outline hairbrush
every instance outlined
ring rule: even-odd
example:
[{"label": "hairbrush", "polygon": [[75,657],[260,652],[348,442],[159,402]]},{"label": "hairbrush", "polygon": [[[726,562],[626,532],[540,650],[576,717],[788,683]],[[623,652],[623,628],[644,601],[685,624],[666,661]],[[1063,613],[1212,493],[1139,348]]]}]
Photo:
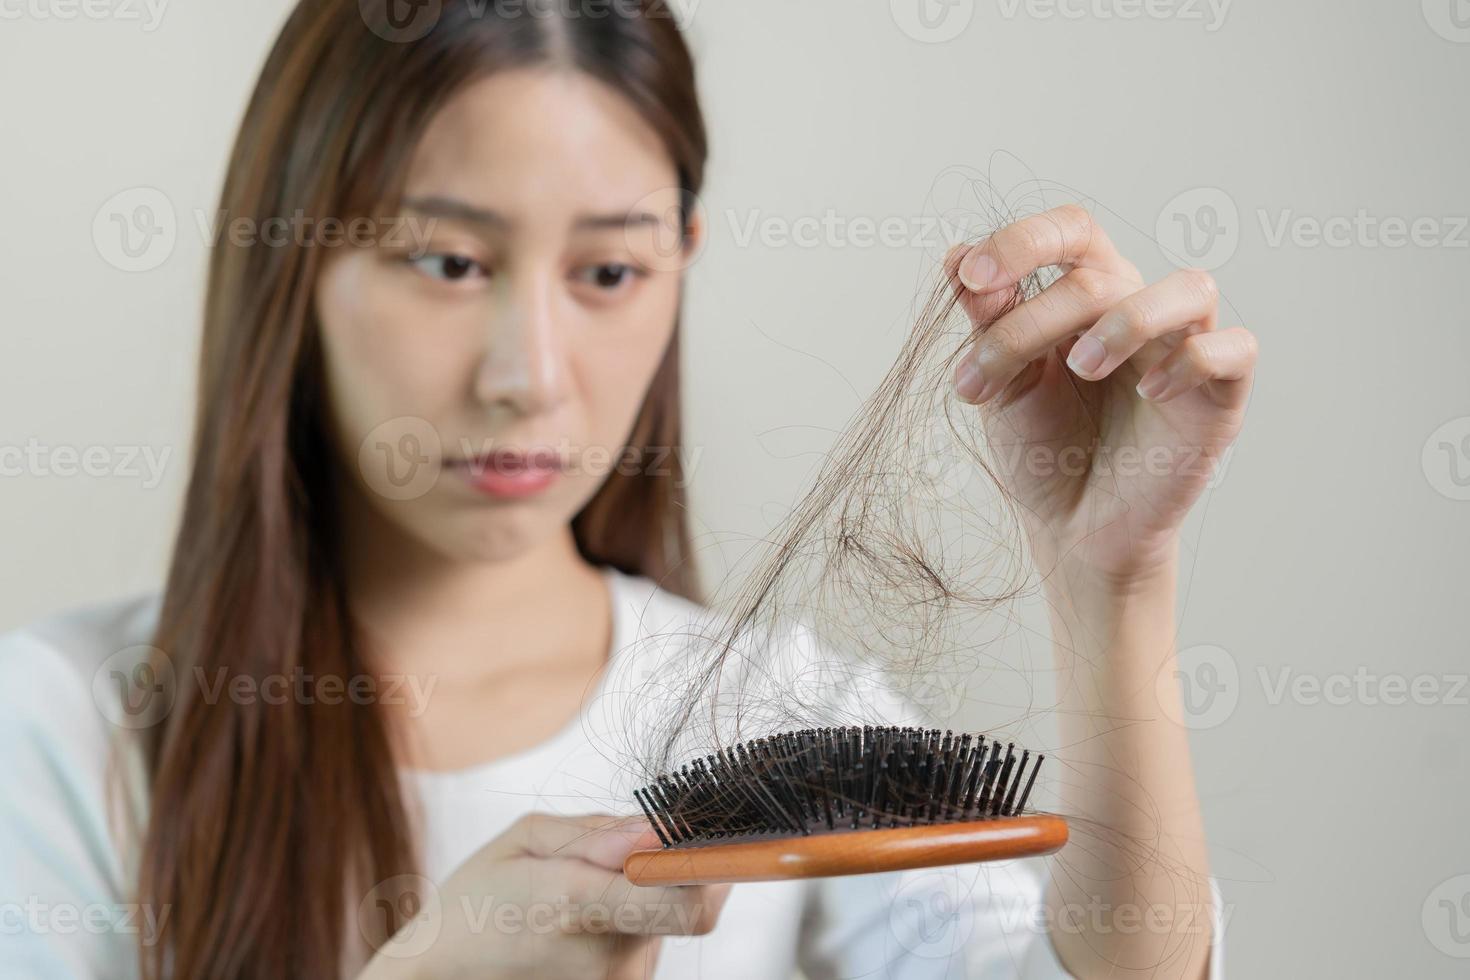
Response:
[{"label": "hairbrush", "polygon": [[622,872],[635,885],[677,885],[838,876],[990,861],[1051,853],[1065,845],[1069,831],[1063,817],[1024,811],[1044,756],[1023,751],[1018,760],[1013,743],[934,729],[865,726],[803,730],[759,738],[724,749],[657,777],[634,794],[663,846],[633,852],[626,857]]}]

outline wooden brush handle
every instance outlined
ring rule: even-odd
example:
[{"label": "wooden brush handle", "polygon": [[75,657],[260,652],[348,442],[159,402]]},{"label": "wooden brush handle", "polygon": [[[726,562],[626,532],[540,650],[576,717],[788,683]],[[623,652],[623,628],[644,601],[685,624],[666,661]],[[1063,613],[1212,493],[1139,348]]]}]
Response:
[{"label": "wooden brush handle", "polygon": [[624,876],[635,885],[648,886],[760,881],[850,875],[990,861],[1051,853],[1061,848],[1068,840],[1068,826],[1062,817],[1041,814],[1015,817],[875,830],[866,829],[727,844],[640,850],[627,855],[623,868]]}]

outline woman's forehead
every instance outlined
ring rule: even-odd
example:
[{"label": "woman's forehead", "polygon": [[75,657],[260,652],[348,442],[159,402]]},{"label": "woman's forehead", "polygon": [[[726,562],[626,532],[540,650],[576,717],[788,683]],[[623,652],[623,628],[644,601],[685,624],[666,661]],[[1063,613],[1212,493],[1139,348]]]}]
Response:
[{"label": "woman's forehead", "polygon": [[666,186],[674,195],[675,169],[659,137],[626,100],[590,76],[575,71],[519,70],[498,73],[464,87],[432,119],[410,161],[405,187],[406,197],[451,196],[514,217],[514,209],[528,202],[543,219],[547,208],[600,212],[624,210]]}]

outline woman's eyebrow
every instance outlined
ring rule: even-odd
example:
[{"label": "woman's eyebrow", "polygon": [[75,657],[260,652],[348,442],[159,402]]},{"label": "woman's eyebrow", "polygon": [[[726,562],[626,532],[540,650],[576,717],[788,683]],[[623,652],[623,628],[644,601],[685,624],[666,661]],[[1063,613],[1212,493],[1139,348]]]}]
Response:
[{"label": "woman's eyebrow", "polygon": [[438,218],[482,226],[494,230],[505,230],[513,224],[507,217],[493,210],[482,208],[454,198],[437,195],[405,198],[401,205],[406,209],[431,218]]},{"label": "woman's eyebrow", "polygon": [[640,211],[631,211],[622,213],[596,214],[579,216],[574,223],[574,228],[582,230],[623,229],[633,225],[642,225],[657,226],[661,223],[659,217],[650,212]]},{"label": "woman's eyebrow", "polygon": [[[403,207],[423,215],[478,225],[494,230],[503,231],[513,227],[516,222],[499,212],[476,206],[452,197],[433,195],[404,199]],[[644,211],[630,211],[619,213],[585,214],[577,216],[573,224],[575,230],[623,229],[635,224],[656,226],[661,223],[657,215]]]}]

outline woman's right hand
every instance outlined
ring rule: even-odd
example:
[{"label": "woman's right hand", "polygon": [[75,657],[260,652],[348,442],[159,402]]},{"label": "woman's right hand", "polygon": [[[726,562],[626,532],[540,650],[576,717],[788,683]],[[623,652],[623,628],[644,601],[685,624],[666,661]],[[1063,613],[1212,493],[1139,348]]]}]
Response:
[{"label": "woman's right hand", "polygon": [[623,859],[633,850],[659,846],[657,838],[644,820],[599,816],[565,817],[531,813],[479,850],[434,890],[436,901],[424,902],[424,911],[380,947],[358,980],[406,980],[410,978],[500,978],[519,977],[630,980],[651,977],[661,935],[705,935],[713,928],[731,886],[636,887],[621,875]]}]

